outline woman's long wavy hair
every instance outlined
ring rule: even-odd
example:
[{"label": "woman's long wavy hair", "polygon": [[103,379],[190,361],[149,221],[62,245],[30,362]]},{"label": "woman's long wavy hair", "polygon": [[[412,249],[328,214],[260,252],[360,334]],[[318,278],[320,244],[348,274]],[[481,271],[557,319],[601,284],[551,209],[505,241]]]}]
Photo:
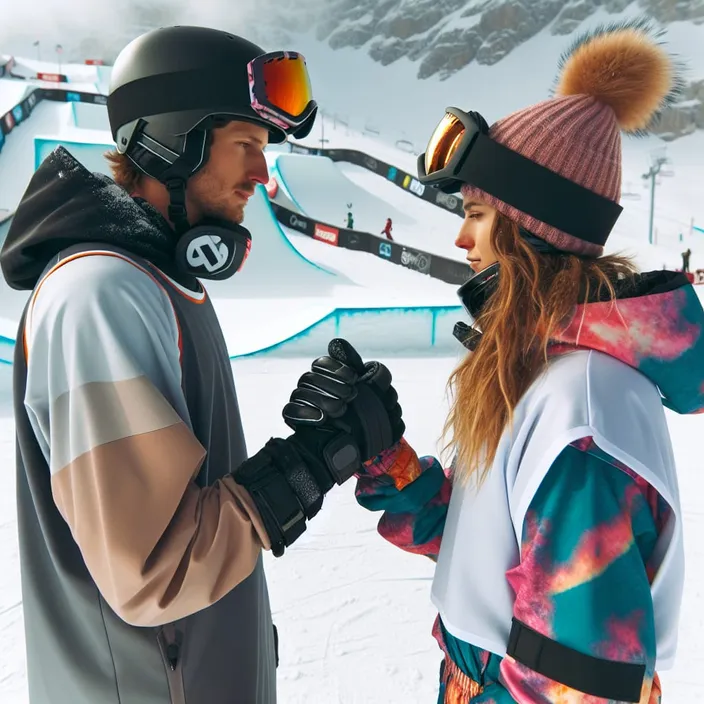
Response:
[{"label": "woman's long wavy hair", "polygon": [[538,253],[520,234],[517,224],[497,212],[491,236],[492,245],[500,266],[499,284],[475,322],[483,334],[475,351],[469,353],[453,372],[448,382],[451,404],[443,435],[447,441],[444,449],[454,455],[454,479],[466,483],[474,474],[481,484],[492,465],[504,430],[511,425],[515,406],[547,363],[549,342],[574,317],[576,305],[597,297],[601,300],[615,300],[614,281],[631,277],[637,271],[630,258],[619,256],[589,258],[567,253],[553,254]]}]

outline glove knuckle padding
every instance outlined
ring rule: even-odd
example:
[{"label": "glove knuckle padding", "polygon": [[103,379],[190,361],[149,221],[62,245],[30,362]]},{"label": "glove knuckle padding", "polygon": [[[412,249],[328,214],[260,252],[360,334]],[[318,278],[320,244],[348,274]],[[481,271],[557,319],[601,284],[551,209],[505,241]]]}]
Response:
[{"label": "glove knuckle padding", "polygon": [[323,423],[326,418],[325,414],[316,406],[301,403],[293,400],[285,405],[282,414],[287,424],[294,425],[299,423],[307,425],[317,425]]},{"label": "glove knuckle padding", "polygon": [[357,392],[354,384],[343,381],[337,378],[327,376],[313,372],[307,372],[300,377],[298,384],[298,388],[307,388],[317,390],[330,396],[345,400],[351,400]]},{"label": "glove knuckle padding", "polygon": [[352,385],[357,381],[358,375],[356,371],[342,362],[330,357],[320,357],[314,361],[310,368],[312,372],[331,378],[339,380],[342,383]]},{"label": "glove knuckle padding", "polygon": [[302,388],[297,388],[291,395],[291,402],[314,407],[319,409],[323,414],[322,423],[328,417],[338,417],[344,413],[347,407],[346,402],[336,397],[326,395],[312,389]]},{"label": "glove knuckle padding", "polygon": [[382,391],[386,391],[391,387],[392,377],[390,370],[384,365],[378,362],[372,361],[365,364],[365,373],[360,377],[359,382],[371,384],[377,387]]}]

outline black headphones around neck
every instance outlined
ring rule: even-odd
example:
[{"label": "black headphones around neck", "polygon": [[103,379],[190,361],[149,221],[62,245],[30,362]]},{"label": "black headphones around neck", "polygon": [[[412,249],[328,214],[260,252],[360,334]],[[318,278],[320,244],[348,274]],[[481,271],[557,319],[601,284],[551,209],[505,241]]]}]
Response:
[{"label": "black headphones around neck", "polygon": [[191,226],[188,220],[186,209],[186,188],[188,179],[207,163],[211,139],[211,132],[205,127],[192,130],[185,137],[182,153],[172,162],[167,161],[167,155],[175,153],[145,133],[144,127],[136,134],[128,154],[141,170],[164,184],[169,194],[168,219],[174,228],[177,238],[174,264],[181,273],[203,279],[220,280],[230,278],[242,268],[251,249],[251,233],[242,225],[221,219],[206,217]]}]

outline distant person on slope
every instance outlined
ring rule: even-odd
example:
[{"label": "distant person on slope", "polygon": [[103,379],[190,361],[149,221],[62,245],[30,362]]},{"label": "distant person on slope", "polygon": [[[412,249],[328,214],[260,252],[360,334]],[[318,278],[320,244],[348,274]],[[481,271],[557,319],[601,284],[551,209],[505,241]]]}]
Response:
[{"label": "distant person on slope", "polygon": [[109,156],[116,181],[89,172],[60,147],[38,167],[20,204],[0,256],[4,277],[13,288],[33,291],[18,330],[14,370],[14,401],[18,451],[18,521],[29,696],[31,704],[276,704],[276,641],[262,561],[263,548],[278,556],[302,534],[329,489],[350,477],[361,463],[398,440],[383,404],[366,403],[365,418],[358,417],[354,371],[338,362],[320,362],[310,374],[329,386],[324,400],[334,419],[315,410],[312,423],[284,439],[273,439],[248,459],[228,352],[214,309],[199,279],[225,279],[235,274],[246,260],[251,234],[240,225],[249,197],[269,179],[263,150],[268,141],[309,134],[316,112],[302,56],[292,53],[269,55],[245,39],[207,28],[173,27],[146,33],[122,50],[113,69],[107,112],[118,149]]},{"label": "distant person on slope", "polygon": [[684,252],[682,254],[682,271],[687,274],[690,270],[690,264],[691,252],[692,254],[690,247]]},{"label": "distant person on slope", "polygon": [[393,241],[393,239],[391,235],[392,227],[392,219],[388,217],[385,225],[384,228],[381,233],[385,235],[387,239]]},{"label": "distant person on slope", "polygon": [[419,179],[426,185],[462,193],[465,217],[455,243],[465,251],[473,273],[459,291],[474,325],[458,324],[457,333],[469,351],[451,377],[452,405],[446,425],[454,458],[447,471],[432,457],[419,458],[405,439],[367,465],[357,484],[358,502],[369,509],[383,511],[378,532],[397,546],[437,561],[431,597],[439,613],[433,632],[444,654],[438,703],[452,704],[635,702],[657,704],[662,700],[658,672],[673,666],[684,577],[683,519],[673,452],[663,406],[682,414],[704,412],[704,310],[684,274],[668,271],[638,272],[627,258],[602,255],[607,238],[620,213],[621,133],[646,129],[654,113],[675,96],[676,67],[648,23],[614,25],[586,35],[564,59],[554,98],[513,113],[489,126],[480,114],[449,107],[419,159]]},{"label": "distant person on slope", "polygon": [[347,214],[346,227],[348,229],[354,229],[354,220],[353,215],[351,211],[350,210]]}]

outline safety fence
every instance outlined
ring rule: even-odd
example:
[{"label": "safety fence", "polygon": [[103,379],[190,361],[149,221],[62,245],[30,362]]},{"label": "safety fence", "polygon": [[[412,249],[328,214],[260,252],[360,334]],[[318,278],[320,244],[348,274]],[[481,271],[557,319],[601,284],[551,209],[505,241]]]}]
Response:
[{"label": "safety fence", "polygon": [[57,88],[37,87],[32,90],[17,104],[0,117],[0,152],[1,152],[8,136],[17,126],[29,118],[38,104],[45,100],[57,102],[78,102],[102,105],[107,105],[107,97],[100,94],[72,90],[64,88]]},{"label": "safety fence", "polygon": [[443,281],[452,284],[460,285],[468,278],[469,272],[468,266],[464,263],[420,250],[364,232],[343,228],[339,228],[294,211],[272,201],[271,206],[277,218],[282,225],[327,244],[351,250],[365,252],[390,262]]},{"label": "safety fence", "polygon": [[360,151],[351,149],[317,148],[296,144],[290,144],[290,153],[324,156],[334,161],[346,162],[359,166],[385,178],[398,187],[427,202],[463,217],[463,208],[462,199],[455,195],[445,193],[435,188],[426,187],[413,175],[389,163]]}]

